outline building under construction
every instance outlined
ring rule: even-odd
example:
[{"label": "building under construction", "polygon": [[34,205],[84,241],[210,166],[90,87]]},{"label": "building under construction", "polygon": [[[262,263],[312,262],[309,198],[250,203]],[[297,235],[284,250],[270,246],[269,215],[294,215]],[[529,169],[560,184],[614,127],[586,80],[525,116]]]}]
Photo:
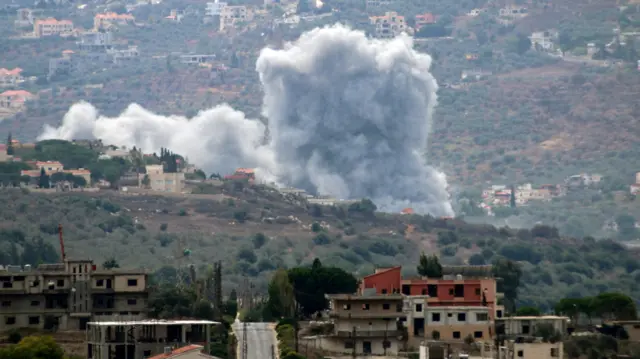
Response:
[{"label": "building under construction", "polygon": [[66,258],[62,236],[62,231],[60,227],[60,243],[63,262],[54,264],[42,264],[35,268],[29,265],[19,266],[0,266],[0,332],[20,328],[72,330],[84,330],[89,321],[133,320],[146,318],[148,310],[148,272],[140,270],[101,269],[90,260],[71,260]]}]

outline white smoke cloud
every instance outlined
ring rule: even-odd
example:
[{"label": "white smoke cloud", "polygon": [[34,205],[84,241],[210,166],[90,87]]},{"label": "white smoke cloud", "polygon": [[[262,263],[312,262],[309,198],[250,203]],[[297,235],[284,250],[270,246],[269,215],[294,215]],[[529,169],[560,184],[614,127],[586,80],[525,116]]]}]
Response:
[{"label": "white smoke cloud", "polygon": [[439,216],[454,214],[446,190],[446,176],[428,165],[422,153],[426,149],[438,84],[430,73],[431,57],[413,50],[412,40],[406,36],[384,41],[367,39],[364,33],[337,25],[309,31],[281,50],[263,49],[255,65],[264,89],[263,114],[268,120],[270,143],[262,145],[266,127],[259,121],[246,118],[243,113],[223,105],[201,112],[191,120],[181,116],[159,116],[133,103],[116,118],[102,117],[89,103],[80,103],[71,107],[59,128],[46,127],[39,139],[101,138],[104,142],[139,147],[147,151],[157,151],[162,146],[184,155],[208,172],[228,173],[237,167],[257,167],[260,173],[270,173],[281,183],[340,198],[371,198],[382,210],[397,211],[405,207],[413,207],[415,211]]}]

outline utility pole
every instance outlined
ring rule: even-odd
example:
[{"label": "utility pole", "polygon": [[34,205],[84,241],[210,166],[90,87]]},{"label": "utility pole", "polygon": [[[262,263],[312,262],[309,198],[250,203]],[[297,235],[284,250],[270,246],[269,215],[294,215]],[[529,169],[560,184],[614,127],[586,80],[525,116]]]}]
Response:
[{"label": "utility pole", "polygon": [[275,359],[275,350],[274,345],[271,345],[271,359]]},{"label": "utility pole", "polygon": [[356,331],[356,326],[353,326],[352,333],[352,359],[356,359],[356,344],[357,346],[356,336],[357,332]]},{"label": "utility pole", "polygon": [[247,323],[245,322],[243,322],[243,333],[242,352],[242,359],[248,359],[248,347],[247,328]]}]

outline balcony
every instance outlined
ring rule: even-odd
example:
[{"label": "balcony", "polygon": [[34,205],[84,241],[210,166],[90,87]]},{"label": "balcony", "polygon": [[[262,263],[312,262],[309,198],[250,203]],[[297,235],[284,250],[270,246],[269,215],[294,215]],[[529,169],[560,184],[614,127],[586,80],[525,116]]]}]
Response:
[{"label": "balcony", "polygon": [[405,313],[388,310],[389,311],[373,311],[369,312],[365,311],[349,312],[331,312],[329,315],[330,318],[348,319],[352,318],[357,319],[369,319],[367,318],[376,319],[386,319],[384,318],[394,319],[404,317],[406,316]]},{"label": "balcony", "polygon": [[[403,334],[399,331],[394,329],[392,330],[371,330],[373,331],[357,330],[354,337],[358,338],[393,338],[401,336]],[[337,331],[331,336],[342,338],[350,338],[354,335],[352,331]]]}]

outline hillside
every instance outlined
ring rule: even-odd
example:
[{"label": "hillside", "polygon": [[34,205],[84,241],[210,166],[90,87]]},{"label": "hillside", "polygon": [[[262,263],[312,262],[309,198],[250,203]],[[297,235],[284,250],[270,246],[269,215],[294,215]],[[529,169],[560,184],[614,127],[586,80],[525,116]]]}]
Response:
[{"label": "hillside", "polygon": [[[155,270],[165,266],[194,264],[199,267],[222,260],[225,285],[228,291],[242,282],[241,275],[247,275],[260,288],[264,289],[266,280],[273,269],[308,264],[317,257],[327,264],[336,265],[359,275],[371,273],[375,266],[403,265],[406,274],[416,274],[415,266],[420,252],[439,253],[444,264],[484,264],[503,256],[521,262],[523,275],[519,295],[521,303],[548,307],[562,297],[573,297],[618,290],[634,296],[640,295],[635,284],[640,278],[638,255],[611,241],[582,240],[559,238],[555,229],[542,226],[529,230],[514,231],[483,225],[472,225],[456,220],[435,219],[428,217],[372,214],[370,203],[364,202],[349,208],[309,206],[292,197],[286,198],[271,189],[257,187],[232,190],[223,195],[157,196],[122,194],[106,190],[98,194],[81,193],[39,194],[17,189],[0,191],[0,198],[3,202],[0,262],[25,264],[53,260],[58,247],[56,231],[57,223],[63,223],[67,254],[71,257],[90,257],[99,262],[115,257],[122,267],[144,267]],[[191,256],[181,260],[175,259],[186,249],[191,250]]]}]

